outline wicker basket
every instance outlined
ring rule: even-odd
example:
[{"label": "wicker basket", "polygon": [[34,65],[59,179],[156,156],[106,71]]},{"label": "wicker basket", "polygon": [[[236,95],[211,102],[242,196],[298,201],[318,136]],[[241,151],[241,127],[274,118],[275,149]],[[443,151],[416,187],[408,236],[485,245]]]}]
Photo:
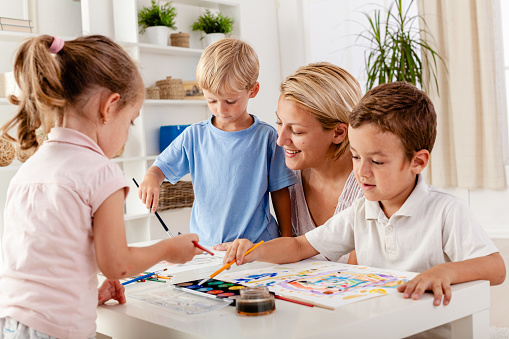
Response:
[{"label": "wicker basket", "polygon": [[194,193],[192,183],[191,181],[179,181],[174,185],[166,181],[162,183],[159,197],[159,201],[157,211],[162,211],[172,209],[187,207],[192,207],[194,200]]},{"label": "wicker basket", "polygon": [[169,75],[165,80],[161,80],[156,82],[157,87],[159,87],[160,91],[160,99],[176,99],[180,100],[185,98],[184,97],[183,83],[182,79],[172,79]]},{"label": "wicker basket", "polygon": [[184,33],[180,32],[178,33],[170,34],[170,36],[171,46],[184,47],[189,48],[189,40],[190,34],[188,33]]},{"label": "wicker basket", "polygon": [[155,86],[151,86],[151,87],[146,88],[146,99],[160,99],[160,91],[159,87]]},{"label": "wicker basket", "polygon": [[4,139],[0,139],[0,166],[4,167],[10,165],[13,161],[15,157],[15,146],[10,142]]}]

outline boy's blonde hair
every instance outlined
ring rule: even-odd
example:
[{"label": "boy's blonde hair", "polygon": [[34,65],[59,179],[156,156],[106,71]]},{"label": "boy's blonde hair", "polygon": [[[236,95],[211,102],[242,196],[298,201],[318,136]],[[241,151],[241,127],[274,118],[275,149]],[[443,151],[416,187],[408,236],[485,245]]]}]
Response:
[{"label": "boy's blonde hair", "polygon": [[259,72],[259,62],[257,54],[249,44],[241,40],[232,38],[226,38],[215,42],[205,49],[199,61],[196,72],[196,75],[199,86],[215,95],[235,92],[251,89],[258,80]]},{"label": "boy's blonde hair", "polygon": [[380,85],[368,91],[355,108],[350,115],[350,124],[354,129],[365,124],[373,124],[383,132],[390,132],[397,136],[401,140],[406,157],[411,160],[415,152],[425,149],[431,153],[433,148],[436,136],[437,117],[434,108],[433,104],[427,94],[413,85],[403,82],[394,82]]},{"label": "boy's blonde hair", "polygon": [[[362,97],[362,92],[359,83],[353,76],[343,69],[337,66],[327,62],[319,62],[300,67],[295,73],[289,76],[281,83],[280,90],[284,99],[291,101],[311,114],[319,121],[324,130],[331,130],[341,123],[348,124],[348,115]],[[349,149],[349,140],[347,135],[342,143],[331,145],[331,156],[335,159],[339,158],[345,151]]]}]

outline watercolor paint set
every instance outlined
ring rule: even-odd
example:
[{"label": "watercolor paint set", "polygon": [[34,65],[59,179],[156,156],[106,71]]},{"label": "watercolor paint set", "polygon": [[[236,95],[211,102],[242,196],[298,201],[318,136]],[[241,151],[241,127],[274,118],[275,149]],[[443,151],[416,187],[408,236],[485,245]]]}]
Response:
[{"label": "watercolor paint set", "polygon": [[187,292],[193,293],[193,294],[222,299],[230,300],[232,301],[231,306],[236,306],[236,301],[240,296],[240,291],[247,287],[236,283],[227,282],[219,280],[214,279],[210,279],[201,285],[199,285],[200,279],[196,280],[180,283],[174,285],[175,287]]}]

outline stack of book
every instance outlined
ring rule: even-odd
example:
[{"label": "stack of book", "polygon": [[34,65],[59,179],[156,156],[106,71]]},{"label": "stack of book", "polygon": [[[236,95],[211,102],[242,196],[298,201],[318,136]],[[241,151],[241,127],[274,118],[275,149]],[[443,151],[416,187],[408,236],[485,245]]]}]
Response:
[{"label": "stack of book", "polygon": [[0,17],[0,30],[3,31],[23,32],[28,33],[32,33],[33,28],[31,24],[31,20],[19,19]]}]

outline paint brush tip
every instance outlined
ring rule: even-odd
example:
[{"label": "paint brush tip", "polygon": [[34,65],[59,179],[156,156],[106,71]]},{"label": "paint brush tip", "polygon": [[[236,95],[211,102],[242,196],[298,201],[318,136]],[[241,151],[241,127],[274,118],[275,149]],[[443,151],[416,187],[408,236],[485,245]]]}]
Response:
[{"label": "paint brush tip", "polygon": [[208,277],[204,279],[197,284],[200,286],[204,286],[202,285],[210,279],[209,277]]}]

